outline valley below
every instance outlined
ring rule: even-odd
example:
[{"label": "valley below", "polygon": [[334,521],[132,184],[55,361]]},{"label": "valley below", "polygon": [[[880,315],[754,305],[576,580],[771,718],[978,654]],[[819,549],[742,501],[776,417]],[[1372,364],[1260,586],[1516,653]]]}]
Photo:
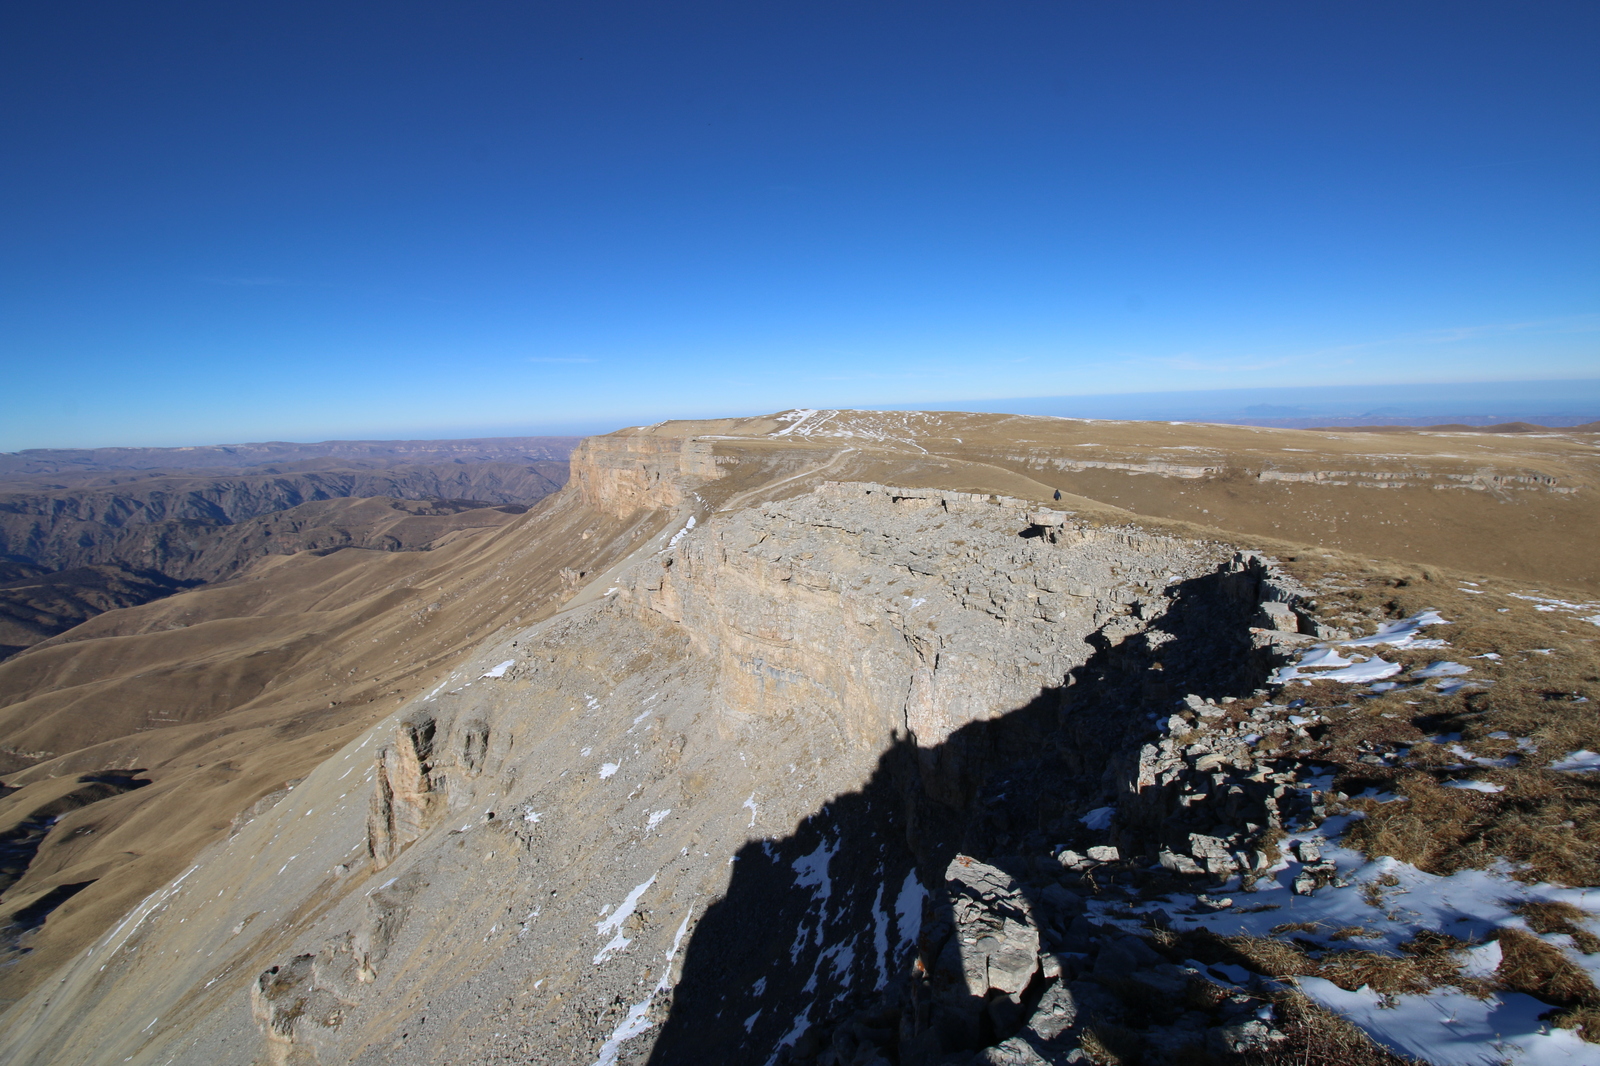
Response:
[{"label": "valley below", "polygon": [[39,451],[0,456],[0,659],[46,639],[106,610],[135,606],[186,588],[230,578],[263,556],[349,547],[412,551],[454,530],[489,527],[558,489],[565,479],[570,438],[508,438],[496,441],[394,442],[332,442],[322,445],[248,445],[214,448]]},{"label": "valley below", "polygon": [[1059,1063],[1595,1063],[1600,1046],[1600,434],[1579,430],[1355,432],[917,412],[794,411],[757,418],[670,422],[593,437],[56,453],[0,456],[0,1060],[19,1064],[720,1063],[914,1066]]}]

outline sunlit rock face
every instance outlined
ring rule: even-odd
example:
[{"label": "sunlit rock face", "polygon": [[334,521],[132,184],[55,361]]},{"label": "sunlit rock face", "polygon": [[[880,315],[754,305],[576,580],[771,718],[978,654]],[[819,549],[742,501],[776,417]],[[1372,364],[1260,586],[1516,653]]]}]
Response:
[{"label": "sunlit rock face", "polygon": [[[1142,658],[1154,661],[1178,630],[1156,628],[1189,583],[1222,575],[1260,584],[1228,548],[1114,528],[1098,529],[1006,499],[850,483],[685,524],[619,573],[601,600],[506,641],[378,735],[361,859],[375,867],[373,894],[334,907],[299,950],[368,977],[324,982],[289,955],[255,989],[256,1013],[276,1055],[358,1057],[371,1029],[407,1014],[418,990],[402,976],[421,966],[479,992],[486,1031],[517,1029],[499,1011],[534,1008],[571,1051],[556,1062],[649,1050],[671,998],[652,989],[675,967],[690,967],[661,1056],[692,1059],[671,1037],[688,1024],[734,1059],[788,1043],[846,999],[880,990],[912,968],[928,899],[945,900],[943,875],[980,791],[1009,766],[1060,742],[1074,674],[1137,635]],[[1093,767],[1082,787],[1057,791],[1045,805],[1054,819],[1116,788],[1102,762],[1120,748],[1107,740],[1150,727],[1141,698],[1166,699],[1166,690],[1140,673],[1135,700],[1080,753]],[[761,988],[737,1025],[705,1001],[705,959],[715,958],[711,987]],[[1015,969],[1002,994],[1018,995],[1031,979],[1037,946],[1022,952],[1009,938],[994,956]],[[338,1001],[318,1018],[273,1006],[284,997]],[[489,996],[503,973],[540,974],[510,997]],[[1257,609],[1255,587],[1221,601],[1242,620]],[[402,1048],[442,1055],[433,1034],[407,1032]],[[583,1009],[602,995],[620,1011]],[[472,929],[470,957],[453,947]]]}]

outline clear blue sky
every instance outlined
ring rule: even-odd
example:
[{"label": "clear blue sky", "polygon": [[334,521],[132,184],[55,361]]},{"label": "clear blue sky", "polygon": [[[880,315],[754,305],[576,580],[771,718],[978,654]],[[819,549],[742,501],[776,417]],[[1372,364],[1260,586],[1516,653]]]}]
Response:
[{"label": "clear blue sky", "polygon": [[95,2],[6,4],[0,25],[0,448],[469,434],[814,406],[1284,385],[1600,377],[1600,4],[1581,2],[907,2],[803,0],[653,2]]}]

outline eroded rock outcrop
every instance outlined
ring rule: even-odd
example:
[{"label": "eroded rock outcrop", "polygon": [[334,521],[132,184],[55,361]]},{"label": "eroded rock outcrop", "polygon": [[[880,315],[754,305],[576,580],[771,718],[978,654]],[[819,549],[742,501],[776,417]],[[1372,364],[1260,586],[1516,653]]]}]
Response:
[{"label": "eroded rock outcrop", "polygon": [[[763,1061],[776,1051],[807,1060],[805,1032],[833,1033],[835,1062],[877,1045],[906,1063],[983,1047],[993,1061],[1027,1061],[1034,1043],[1080,1038],[1084,1026],[1120,1018],[1115,1000],[1082,967],[1059,953],[1111,935],[1084,926],[1082,895],[1060,879],[1083,876],[1040,845],[1098,805],[1122,803],[1129,814],[1089,848],[1097,867],[1142,855],[1134,818],[1140,739],[1175,698],[1170,684],[1251,685],[1298,639],[1300,591],[1259,558],[1227,547],[1086,522],[1003,497],[832,482],[805,496],[721,514],[684,529],[615,577],[611,596],[561,622],[503,644],[478,677],[464,675],[393,725],[375,759],[366,841],[373,868],[398,870],[364,898],[363,911],[310,954],[350,960],[354,982],[299,982],[325,1021],[261,1023],[272,1041],[331,1062],[395,990],[388,975],[429,944],[451,850],[479,837],[512,854],[526,886],[496,907],[516,946],[582,933],[562,903],[592,848],[643,848],[680,810],[748,812],[749,828],[773,801],[791,811],[817,793],[836,796],[789,838],[743,847],[689,945],[669,1015],[648,998],[634,1008],[663,1026],[659,1061]],[[638,866],[622,910],[600,909],[597,977],[664,923],[641,917],[669,871],[712,852],[699,829],[653,874]],[[643,829],[589,824],[587,854],[556,858],[545,825],[613,777],[633,782],[627,799],[642,804]],[[571,745],[616,701],[632,708],[575,755],[598,763],[592,778],[549,773],[527,746],[558,719]],[[867,1018],[836,1029],[840,1009],[888,988],[892,1035]],[[758,1001],[718,1022],[698,1003],[745,981]],[[960,851],[1035,847],[1053,875]],[[557,1023],[570,1040],[598,1040],[606,1031],[564,1012]],[[1190,977],[1140,955],[1153,983],[1181,988]],[[760,800],[786,765],[795,797]],[[1183,1031],[1203,1042],[1225,1019],[1209,1014]],[[738,755],[738,768],[702,769],[712,748]],[[1107,951],[1103,971],[1139,950],[1126,942]],[[642,466],[602,491],[642,485]],[[1193,627],[1215,632],[1201,647],[1183,641]],[[1005,813],[1009,788],[1031,826]],[[680,1015],[693,1030],[692,1051],[680,1045]],[[706,950],[716,956],[714,976],[700,973]],[[1286,628],[1250,631],[1261,615]],[[551,862],[569,873],[545,881]],[[1233,660],[1207,660],[1221,646]]]},{"label": "eroded rock outcrop", "polygon": [[[685,516],[545,623],[499,633],[464,667],[341,752],[247,824],[126,937],[177,938],[172,958],[250,960],[254,1022],[276,1062],[547,1061],[767,1062],[774,1055],[883,1047],[900,1056],[1021,1055],[1024,1033],[1076,1033],[1077,1019],[1114,1017],[1062,958],[1064,938],[1109,936],[1082,926],[1080,876],[1156,859],[1130,821],[1088,832],[1083,817],[1127,802],[1141,756],[1178,699],[1249,693],[1297,632],[1250,629],[1264,602],[1299,605],[1265,562],[1222,544],[1164,536],[1001,497],[841,482],[776,503]],[[229,1061],[238,1037],[221,1002],[177,1053],[179,1061]],[[162,1002],[224,993],[207,972]],[[1095,865],[1081,872],[1054,857],[1055,843],[1084,851]]]},{"label": "eroded rock outcrop", "polygon": [[805,497],[737,512],[644,565],[623,586],[623,597],[678,624],[700,653],[717,663],[717,703],[726,716],[757,718],[799,715],[827,722],[854,743],[877,746],[896,733],[907,733],[923,748],[934,748],[967,722],[997,717],[1058,686],[1093,652],[1083,637],[1101,631],[1110,639],[1142,629],[1166,608],[1165,588],[1228,557],[1220,548],[1126,529],[1095,529],[1062,513],[1032,511],[1023,502],[961,493],[830,483]]},{"label": "eroded rock outcrop", "polygon": [[[397,895],[394,879],[368,897],[362,919],[319,950],[348,945],[359,980],[327,995],[353,1004],[350,1020],[271,1038],[315,1052],[342,1024],[360,1024],[361,1003],[384,995],[386,960],[412,951],[428,893],[417,869],[437,869],[438,844],[409,856],[466,812],[536,870],[547,845],[541,829],[561,802],[533,787],[539,765],[517,761],[532,707],[570,701],[593,711],[604,704],[573,669],[574,648],[630,646],[638,658],[626,674],[640,707],[623,736],[691,706],[698,726],[651,740],[633,794],[667,789],[674,799],[649,801],[644,837],[680,805],[735,804],[757,774],[708,779],[682,762],[687,743],[814,765],[800,792],[877,762],[878,772],[854,794],[765,852],[736,854],[728,901],[748,870],[793,871],[799,894],[762,903],[773,943],[747,936],[718,952],[718,985],[744,974],[802,1022],[755,1008],[737,1041],[804,1058],[803,1033],[829,1031],[836,1007],[875,988],[900,988],[892,1053],[910,1062],[954,1047],[1027,1062],[1026,1033],[1038,1041],[1082,1038],[1083,1026],[1121,1018],[1115,995],[1069,985],[1071,963],[1050,954],[1103,934],[1084,929],[1082,894],[960,851],[963,841],[989,848],[1022,841],[999,827],[996,800],[1008,780],[1056,833],[1095,805],[1128,800],[1142,757],[1135,741],[1153,727],[1142,707],[1166,707],[1172,678],[1247,686],[1298,641],[1300,592],[1261,558],[1227,547],[1088,523],[1019,500],[857,483],[830,483],[797,499],[731,512],[686,528],[622,574],[594,612],[539,635],[523,634],[513,656],[401,718],[375,759],[367,845],[376,870],[400,862],[411,887]],[[692,1054],[677,1046],[675,1016],[669,1017],[657,1053],[663,1064],[732,1050],[696,1005],[700,939],[691,943],[675,1007],[696,1029]],[[603,966],[649,930],[637,920],[661,872],[637,885],[593,962]],[[1087,845],[1096,865],[1152,859],[1134,832],[1134,801],[1110,844]],[[1043,753],[1092,768],[1039,804]],[[518,919],[518,941],[565,892],[558,881]],[[529,694],[511,704],[487,704],[475,689],[508,683]],[[712,905],[697,937],[718,945],[721,903]],[[1158,965],[1149,981],[1181,989],[1187,978]],[[1202,648],[1184,643],[1191,626],[1217,632]],[[1136,951],[1136,941],[1110,949],[1104,969]],[[1082,876],[1041,849],[1056,877]],[[1238,661],[1208,662],[1207,653],[1225,646]],[[1199,1040],[1226,1020],[1189,1024]],[[604,782],[630,758],[599,763]]]},{"label": "eroded rock outcrop", "polygon": [[678,435],[656,435],[636,430],[585,439],[573,453],[573,482],[587,504],[621,519],[646,509],[667,509],[681,506],[698,487],[722,476],[712,442]]},{"label": "eroded rock outcrop", "polygon": [[387,866],[402,849],[422,835],[435,819],[444,799],[435,776],[434,758],[437,725],[431,716],[421,715],[402,722],[396,730],[392,741],[381,749],[377,757],[368,826],[368,852],[377,870]]}]

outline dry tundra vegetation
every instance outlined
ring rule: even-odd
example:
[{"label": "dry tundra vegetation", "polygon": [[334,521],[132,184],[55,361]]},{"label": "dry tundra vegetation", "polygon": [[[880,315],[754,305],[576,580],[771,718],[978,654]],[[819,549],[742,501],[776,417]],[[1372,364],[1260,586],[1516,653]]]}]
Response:
[{"label": "dry tundra vegetation", "polygon": [[[1359,561],[1319,554],[1282,557],[1281,564],[1315,591],[1317,617],[1357,634],[1425,610],[1438,610],[1452,625],[1429,633],[1448,640],[1448,649],[1382,648],[1384,657],[1412,669],[1446,658],[1472,662],[1474,683],[1448,696],[1410,685],[1374,694],[1332,680],[1290,685],[1276,697],[1304,700],[1303,714],[1327,719],[1306,742],[1286,735],[1264,741],[1296,746],[1297,760],[1332,772],[1343,810],[1358,815],[1341,842],[1372,858],[1391,856],[1435,875],[1499,867],[1519,881],[1579,887],[1600,885],[1600,775],[1552,771],[1551,764],[1576,751],[1600,752],[1600,606],[1567,596],[1483,577],[1473,581],[1432,568],[1393,566],[1385,573]],[[1491,977],[1464,975],[1457,955],[1475,943],[1438,930],[1421,933],[1392,955],[1363,949],[1361,940],[1381,938],[1361,926],[1323,929],[1308,923],[1284,923],[1266,937],[1218,935],[1208,930],[1149,930],[1153,943],[1171,958],[1236,964],[1272,977],[1317,976],[1350,991],[1366,986],[1383,995],[1416,993],[1447,984],[1482,999],[1499,990],[1526,993],[1550,1005],[1547,1021],[1600,1044],[1600,992],[1587,973],[1557,947],[1519,928],[1496,930],[1502,961]],[[1376,1045],[1359,1029],[1288,989],[1276,995],[1280,1028],[1290,1039],[1258,1059],[1262,1062],[1356,1066],[1410,1061]],[[1584,955],[1600,951],[1586,911],[1560,901],[1522,903],[1516,911],[1534,933],[1566,935]],[[1101,1064],[1127,1063],[1116,1033],[1103,1033],[1091,1056]],[[1376,921],[1384,921],[1389,876],[1363,886]],[[1262,698],[1232,703],[1228,714],[1243,720]],[[1487,783],[1500,791],[1447,786],[1465,780]],[[1202,999],[1216,989],[1197,984],[1192,994]]]}]

